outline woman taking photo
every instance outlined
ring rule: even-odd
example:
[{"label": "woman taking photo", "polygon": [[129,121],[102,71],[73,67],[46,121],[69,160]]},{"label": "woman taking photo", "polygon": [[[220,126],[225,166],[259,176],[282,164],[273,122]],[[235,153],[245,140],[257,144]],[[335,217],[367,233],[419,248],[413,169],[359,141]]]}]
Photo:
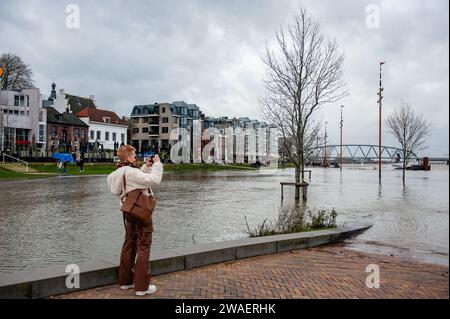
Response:
[{"label": "woman taking photo", "polygon": [[[150,284],[151,276],[149,266],[153,227],[152,222],[146,225],[130,220],[124,213],[125,237],[121,253],[119,272],[119,283],[120,289],[129,289],[134,288],[137,296],[143,296],[156,292],[156,286]],[[153,196],[152,188],[157,187],[161,182],[163,174],[163,166],[157,154],[148,160],[142,167],[138,168],[135,152],[135,148],[129,145],[123,145],[118,149],[117,154],[120,160],[115,171],[108,176],[107,181],[112,193],[120,197],[122,204],[127,195],[131,192],[138,190],[142,191],[142,195],[147,196]]]}]

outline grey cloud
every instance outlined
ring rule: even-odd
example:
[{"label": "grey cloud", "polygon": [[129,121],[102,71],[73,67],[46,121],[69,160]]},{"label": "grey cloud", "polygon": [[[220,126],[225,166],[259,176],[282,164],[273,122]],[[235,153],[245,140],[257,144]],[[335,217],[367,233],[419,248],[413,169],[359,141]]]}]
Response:
[{"label": "grey cloud", "polygon": [[[74,94],[86,96],[94,94],[100,106],[111,108],[121,115],[128,115],[134,104],[181,100],[196,103],[209,115],[248,116],[258,118],[257,101],[264,91],[262,80],[264,69],[260,59],[266,42],[273,39],[275,29],[289,21],[300,2],[290,0],[172,1],[33,1],[0,1],[0,53],[11,52],[18,54],[31,65],[42,93],[49,94],[51,81],[54,77],[58,86]],[[434,125],[428,154],[441,155],[448,152],[448,0],[425,1],[413,0],[326,0],[316,1],[306,0],[302,2],[319,21],[326,35],[337,39],[346,56],[346,77],[351,95],[340,103],[324,107],[315,118],[329,121],[331,140],[338,141],[339,104],[345,104],[345,137],[348,142],[376,144],[377,138],[377,115],[376,96],[378,81],[378,62],[382,59],[389,61],[384,70],[386,94],[384,112],[388,113],[403,99],[411,104],[417,112],[424,113]],[[81,28],[77,30],[65,28],[65,6],[70,3],[78,4],[81,11]],[[366,6],[373,3],[381,7],[381,29],[369,29],[365,26]],[[386,144],[396,144],[385,130]]]}]

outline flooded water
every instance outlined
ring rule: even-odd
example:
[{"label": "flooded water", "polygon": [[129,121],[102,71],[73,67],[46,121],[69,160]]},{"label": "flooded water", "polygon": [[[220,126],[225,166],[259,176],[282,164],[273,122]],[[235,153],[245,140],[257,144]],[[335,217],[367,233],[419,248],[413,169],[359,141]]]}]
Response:
[{"label": "flooded water", "polygon": [[[119,202],[107,189],[106,176],[89,177],[60,177],[38,180],[0,182],[0,272],[13,272],[18,270],[44,268],[50,265],[62,265],[93,260],[118,260],[124,234],[122,217],[119,211]],[[383,185],[379,187],[377,171],[367,166],[345,167],[342,173],[337,169],[313,168],[308,203],[309,207],[337,208],[339,225],[374,224],[370,230],[349,243],[353,249],[397,255],[448,265],[449,241],[449,166],[433,166],[431,172],[414,171],[408,172],[406,187],[402,185],[401,172],[386,166],[383,175]],[[276,218],[281,205],[280,181],[293,181],[294,169],[285,169],[273,174],[262,174],[252,171],[190,172],[165,174],[161,186],[156,192],[158,201],[154,214],[155,229],[152,251],[158,251],[246,237],[244,214],[253,228],[267,217]],[[285,188],[284,205],[293,203],[293,189]]]}]

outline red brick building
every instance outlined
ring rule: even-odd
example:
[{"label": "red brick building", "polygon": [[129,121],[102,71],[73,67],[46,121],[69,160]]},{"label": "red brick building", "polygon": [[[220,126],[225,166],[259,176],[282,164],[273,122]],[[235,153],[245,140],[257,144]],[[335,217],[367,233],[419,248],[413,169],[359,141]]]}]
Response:
[{"label": "red brick building", "polygon": [[52,107],[47,107],[47,151],[54,152],[58,150],[66,152],[77,151],[85,152],[87,147],[88,142],[89,126],[82,121],[75,115],[72,113],[60,113]]}]

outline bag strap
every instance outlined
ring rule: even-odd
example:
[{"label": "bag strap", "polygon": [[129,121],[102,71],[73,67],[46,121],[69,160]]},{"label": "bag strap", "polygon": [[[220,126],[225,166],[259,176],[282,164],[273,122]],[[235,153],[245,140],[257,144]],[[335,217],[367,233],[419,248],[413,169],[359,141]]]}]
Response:
[{"label": "bag strap", "polygon": [[122,203],[125,201],[123,200],[126,196],[126,182],[125,173],[127,172],[124,172],[123,177],[123,195],[124,193],[123,197],[121,193],[121,198],[120,198]]},{"label": "bag strap", "polygon": [[[126,177],[125,179],[126,172],[124,172],[123,177],[123,192],[124,194],[125,195],[121,196],[121,200],[123,204],[123,200],[122,199],[126,197]],[[154,194],[152,190],[150,189],[152,188],[148,188],[148,191],[150,196],[154,197]]]}]

